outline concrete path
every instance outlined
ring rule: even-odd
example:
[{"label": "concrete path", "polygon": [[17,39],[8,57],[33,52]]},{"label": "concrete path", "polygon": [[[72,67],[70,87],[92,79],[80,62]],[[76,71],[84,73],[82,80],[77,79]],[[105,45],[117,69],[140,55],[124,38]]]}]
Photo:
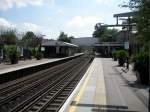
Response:
[{"label": "concrete path", "polygon": [[136,79],[135,74],[131,74],[134,72],[129,71],[128,73],[124,74],[122,73],[121,68],[117,67],[118,63],[113,61],[111,58],[104,58],[100,59],[102,60],[104,72],[105,82],[107,98],[107,107],[108,105],[107,111],[112,112],[148,112],[148,90],[145,88],[136,83]]},{"label": "concrete path", "polygon": [[148,108],[149,94],[147,87],[139,84],[135,81],[137,80],[135,74],[133,74],[132,70],[131,70],[126,73],[122,73],[122,68],[117,66],[119,64],[110,58],[95,58],[94,60],[87,71],[77,87],[70,97],[69,97],[64,105],[60,111],[61,112],[148,112]]},{"label": "concrete path", "polygon": [[75,98],[74,97],[73,102],[70,107],[68,111],[69,112],[89,112],[93,111],[99,107],[99,105],[106,105],[106,98],[105,83],[104,79],[103,70],[102,64],[100,59],[96,58],[95,58],[90,67],[87,71],[85,75],[87,75],[87,78],[86,76],[85,80],[81,86],[79,91]]}]

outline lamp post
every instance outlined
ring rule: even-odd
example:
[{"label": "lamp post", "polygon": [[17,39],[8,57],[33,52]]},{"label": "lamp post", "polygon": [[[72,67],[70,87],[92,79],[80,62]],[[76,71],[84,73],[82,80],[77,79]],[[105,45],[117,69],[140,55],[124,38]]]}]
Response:
[{"label": "lamp post", "polygon": [[41,49],[43,38],[43,37],[47,35],[40,35],[42,36],[39,36],[38,42],[40,43],[39,46],[39,50],[41,53]]},{"label": "lamp post", "polygon": [[[122,28],[122,31],[124,31],[124,48],[128,53],[129,54],[130,54],[130,50],[129,52],[130,46],[129,48],[130,34],[131,29],[130,22],[130,18],[126,19],[123,20],[126,20],[125,24],[129,24],[129,26],[125,27]],[[126,63],[127,65],[126,66],[128,70],[129,68],[129,58],[127,55],[126,59]],[[127,32],[127,36],[126,34]]]}]

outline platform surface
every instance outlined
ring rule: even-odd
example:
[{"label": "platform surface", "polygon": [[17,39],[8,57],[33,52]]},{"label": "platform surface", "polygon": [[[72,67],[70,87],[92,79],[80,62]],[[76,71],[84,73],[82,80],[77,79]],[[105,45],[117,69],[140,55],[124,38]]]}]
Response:
[{"label": "platform surface", "polygon": [[71,57],[77,56],[83,53],[78,53],[73,56],[65,57],[61,58],[57,58],[45,59],[38,60],[34,59],[30,60],[21,61],[20,60],[18,64],[14,64],[10,65],[9,63],[9,65],[1,63],[0,66],[0,74],[1,74],[13,71],[25,68],[39,65],[48,63],[60,60]]},{"label": "platform surface", "polygon": [[0,64],[0,74],[7,72],[16,70],[28,67],[33,66],[39,65],[42,64],[49,62],[55,61],[59,59],[60,58],[55,58],[53,59],[44,59],[38,60],[34,59],[30,60],[21,61],[20,60],[18,64],[11,64],[13,65],[9,64],[10,65],[6,64],[8,65],[4,64]]},{"label": "platform surface", "polygon": [[[133,87],[130,85],[130,81],[125,80],[120,74],[117,70],[115,70],[116,67],[118,63],[113,61],[111,58],[95,58],[94,60],[87,71],[84,76],[75,90],[68,99],[64,105],[60,110],[60,112],[148,112],[148,91],[142,88],[138,88],[138,86]],[[142,92],[146,93],[143,96]],[[145,97],[145,102],[141,100],[144,99]],[[133,77],[132,75],[130,79]]]}]

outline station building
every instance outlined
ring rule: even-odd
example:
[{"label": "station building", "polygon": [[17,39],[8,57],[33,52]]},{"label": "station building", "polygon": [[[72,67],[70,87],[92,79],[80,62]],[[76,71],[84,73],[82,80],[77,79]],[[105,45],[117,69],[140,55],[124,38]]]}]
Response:
[{"label": "station building", "polygon": [[42,42],[42,44],[41,49],[43,53],[45,58],[56,57],[62,57],[74,55],[76,53],[78,46],[74,44],[69,43],[55,40],[46,40]]},{"label": "station building", "polygon": [[89,37],[80,37],[78,38],[74,38],[71,40],[71,44],[72,43],[79,46],[78,49],[80,52],[90,53],[94,51],[94,45],[96,42],[97,44],[99,40],[97,39],[99,38]]},{"label": "station building", "polygon": [[89,53],[95,53],[96,55],[107,56],[109,57],[109,55],[110,57],[113,50],[124,49],[125,45],[124,41],[123,40],[124,37],[123,36],[121,32],[120,32],[117,38],[121,39],[116,41],[118,42],[101,42],[100,43],[99,38],[91,37],[86,37],[76,38],[72,39],[72,43],[78,45],[82,52]]}]

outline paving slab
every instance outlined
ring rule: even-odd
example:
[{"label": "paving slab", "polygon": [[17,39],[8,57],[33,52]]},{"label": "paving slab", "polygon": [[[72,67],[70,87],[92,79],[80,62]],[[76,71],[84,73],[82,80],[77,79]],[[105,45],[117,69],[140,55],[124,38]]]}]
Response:
[{"label": "paving slab", "polygon": [[[119,112],[148,112],[148,92],[147,90],[143,88],[143,89],[146,93],[146,97],[144,97],[144,103],[143,100],[143,95],[141,94],[137,94],[140,90],[141,92],[141,86],[136,83],[137,78],[136,77],[132,70],[126,73],[127,74],[122,73],[121,67],[118,68],[118,63],[114,61],[110,58],[102,58],[102,60],[104,72],[105,81],[107,98],[107,105],[112,106],[114,106],[114,108],[108,109],[106,110],[112,112],[114,111]],[[130,84],[133,84],[137,86],[133,86]]]},{"label": "paving slab", "polygon": [[125,74],[121,74],[122,72],[122,68],[118,68],[118,63],[114,61],[110,58],[95,58],[94,60],[87,71],[84,76],[75,89],[64,105],[60,110],[60,112],[148,112],[148,108],[149,94],[147,88],[139,88],[142,86],[138,85],[134,86],[134,87],[129,84],[133,83],[132,84],[136,82],[136,76],[130,70],[129,72]]}]

